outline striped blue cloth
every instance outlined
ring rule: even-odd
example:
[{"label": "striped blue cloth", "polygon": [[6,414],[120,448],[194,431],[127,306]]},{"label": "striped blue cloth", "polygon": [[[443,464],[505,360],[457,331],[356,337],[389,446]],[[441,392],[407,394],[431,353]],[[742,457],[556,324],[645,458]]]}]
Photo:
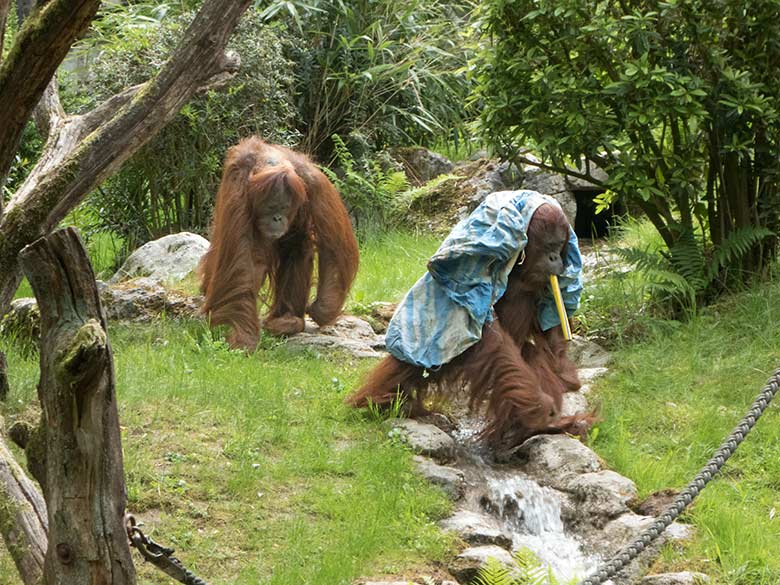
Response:
[{"label": "striped blue cloth", "polygon": [[[493,192],[466,218],[457,224],[428,263],[428,271],[408,292],[399,305],[388,326],[386,340],[387,350],[399,360],[422,367],[434,369],[458,356],[480,339],[484,324],[493,320],[493,307],[505,292],[509,273],[527,242],[527,227],[535,210],[545,202],[560,207],[553,198],[533,190]],[[582,264],[576,235],[571,227],[563,274],[558,277],[567,314],[572,315],[578,307],[582,288],[581,273]],[[561,324],[552,294],[548,287],[539,303],[538,316],[544,331]]]}]

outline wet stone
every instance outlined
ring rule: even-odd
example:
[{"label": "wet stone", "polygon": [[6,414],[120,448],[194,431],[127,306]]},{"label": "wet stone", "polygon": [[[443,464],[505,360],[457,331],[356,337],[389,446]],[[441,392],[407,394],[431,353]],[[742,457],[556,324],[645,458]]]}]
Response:
[{"label": "wet stone", "polygon": [[527,440],[518,448],[512,452],[509,461],[521,467],[523,471],[544,485],[555,487],[565,487],[569,478],[574,475],[593,472],[601,470],[601,463],[597,455],[580,441],[568,436],[560,434],[558,435],[538,435]]},{"label": "wet stone", "polygon": [[448,568],[450,573],[457,579],[459,583],[470,583],[476,576],[480,568],[487,563],[491,557],[503,565],[510,568],[515,568],[516,566],[511,554],[502,548],[494,545],[488,545],[486,546],[473,547],[465,550],[454,559],[450,564]]},{"label": "wet stone", "polygon": [[455,444],[453,440],[448,434],[431,424],[426,424],[410,419],[395,419],[390,422],[392,428],[390,433],[398,436],[410,446],[417,453],[431,457],[439,462],[445,462],[450,461],[454,458]]},{"label": "wet stone", "polygon": [[595,526],[602,526],[610,519],[629,511],[629,506],[637,497],[637,490],[633,481],[613,471],[606,470],[598,472],[582,474],[574,478],[568,483],[566,490],[573,495],[578,509],[578,516],[588,518]]},{"label": "wet stone", "polygon": [[465,488],[465,480],[463,472],[455,468],[440,465],[425,457],[415,455],[414,459],[418,470],[422,476],[432,483],[439,486],[452,500],[458,500],[463,496]]},{"label": "wet stone", "polygon": [[512,543],[511,535],[503,530],[495,519],[486,515],[463,510],[440,523],[443,529],[455,532],[461,539],[473,545],[495,545],[511,551]]}]

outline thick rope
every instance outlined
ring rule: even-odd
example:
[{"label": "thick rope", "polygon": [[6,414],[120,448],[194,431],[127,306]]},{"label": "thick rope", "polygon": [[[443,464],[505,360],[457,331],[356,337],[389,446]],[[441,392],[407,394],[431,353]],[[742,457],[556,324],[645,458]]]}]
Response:
[{"label": "thick rope", "polygon": [[719,471],[748,434],[776,394],[780,385],[780,369],[777,369],[755,400],[750,410],[710,460],[689,485],[677,497],[672,505],[648,528],[643,532],[630,544],[613,557],[605,566],[580,583],[580,585],[599,585],[617,573],[635,558],[665,530],[696,497]]}]

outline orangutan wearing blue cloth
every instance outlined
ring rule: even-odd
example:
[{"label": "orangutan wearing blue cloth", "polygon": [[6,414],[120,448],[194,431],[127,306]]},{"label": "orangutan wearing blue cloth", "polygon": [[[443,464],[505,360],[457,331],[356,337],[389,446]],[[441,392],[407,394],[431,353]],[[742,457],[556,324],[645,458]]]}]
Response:
[{"label": "orangutan wearing blue cloth", "polygon": [[413,417],[428,413],[424,402],[434,393],[446,393],[467,386],[472,409],[484,405],[487,425],[482,434],[493,444],[517,444],[535,433],[554,432],[584,433],[592,419],[588,416],[560,417],[562,395],[580,387],[575,365],[566,357],[566,347],[550,285],[550,274],[557,275],[562,298],[568,317],[578,308],[582,285],[580,273],[582,266],[577,239],[558,203],[552,198],[531,190],[494,192],[454,228],[428,263],[428,270],[403,298],[387,328],[386,343],[389,355],[369,375],[363,386],[346,400],[355,407],[390,404],[400,396]]}]

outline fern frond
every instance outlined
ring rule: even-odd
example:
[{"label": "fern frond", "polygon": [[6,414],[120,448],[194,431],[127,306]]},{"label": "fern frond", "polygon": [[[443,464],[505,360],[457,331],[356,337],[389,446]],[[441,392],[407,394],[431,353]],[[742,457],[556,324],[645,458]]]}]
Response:
[{"label": "fern frond", "polygon": [[709,282],[705,275],[705,260],[703,246],[703,242],[698,239],[694,234],[690,232],[682,235],[670,250],[671,263],[675,271],[686,279],[691,288],[695,291],[703,291],[707,286]]},{"label": "fern frond", "polygon": [[554,576],[540,561],[534,552],[529,549],[524,547],[517,550],[514,555],[514,559],[518,567],[516,574],[517,579],[516,581],[517,585],[557,585],[557,581]]},{"label": "fern frond", "polygon": [[512,575],[511,570],[494,558],[490,557],[486,563],[481,568],[471,585],[519,585]]},{"label": "fern frond", "polygon": [[738,229],[729,234],[725,240],[715,249],[710,263],[708,277],[710,282],[715,279],[722,269],[728,265],[737,262],[743,257],[758,243],[763,239],[775,236],[775,233],[765,227],[753,226],[747,226]]}]

